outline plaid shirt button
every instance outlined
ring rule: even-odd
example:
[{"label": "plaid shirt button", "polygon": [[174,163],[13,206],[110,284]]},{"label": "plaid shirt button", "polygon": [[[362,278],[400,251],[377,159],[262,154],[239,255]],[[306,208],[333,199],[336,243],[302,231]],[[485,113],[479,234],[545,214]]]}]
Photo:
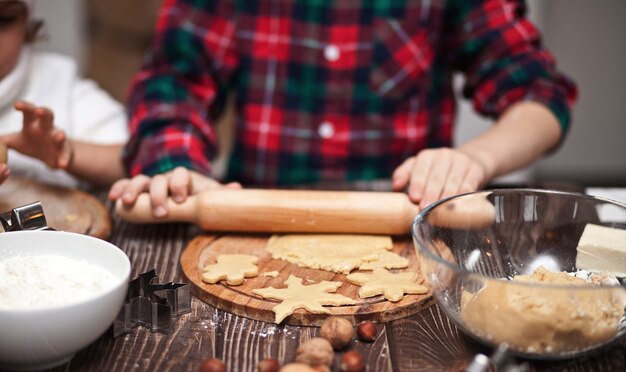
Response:
[{"label": "plaid shirt button", "polygon": [[334,126],[331,122],[325,121],[320,124],[318,131],[319,136],[325,139],[331,138],[334,134],[335,133]]},{"label": "plaid shirt button", "polygon": [[330,62],[334,62],[338,60],[340,57],[340,52],[339,48],[335,45],[330,45],[326,46],[324,50],[324,55],[326,59]]}]

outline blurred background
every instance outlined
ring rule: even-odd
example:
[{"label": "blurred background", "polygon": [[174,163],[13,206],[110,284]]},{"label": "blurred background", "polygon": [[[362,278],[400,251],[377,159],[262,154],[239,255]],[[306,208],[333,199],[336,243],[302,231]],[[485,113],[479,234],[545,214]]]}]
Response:
[{"label": "blurred background", "polygon": [[[544,43],[557,58],[559,69],[575,79],[579,87],[579,102],[574,112],[571,132],[561,148],[532,167],[499,179],[503,183],[536,181],[571,182],[597,186],[626,186],[626,41],[626,0],[621,0],[532,0],[528,2],[531,18],[543,33]],[[48,39],[41,43],[40,47],[74,56],[80,63],[84,75],[95,80],[114,97],[122,102],[131,77],[140,65],[142,58],[150,43],[153,25],[161,0],[37,0],[35,14],[46,20]],[[457,141],[464,141],[491,125],[489,121],[474,115],[468,102],[461,102],[458,118]],[[230,118],[227,114],[219,127],[223,138],[229,138]],[[217,163],[218,171],[224,167],[224,153],[229,150],[228,142],[223,140],[222,155]],[[460,76],[456,83],[460,86],[463,80]]]}]

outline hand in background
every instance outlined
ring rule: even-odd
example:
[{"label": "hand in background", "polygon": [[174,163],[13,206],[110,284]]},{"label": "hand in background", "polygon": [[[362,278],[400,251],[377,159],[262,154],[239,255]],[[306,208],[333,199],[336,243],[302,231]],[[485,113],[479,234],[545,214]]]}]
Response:
[{"label": "hand in background", "polygon": [[8,164],[4,164],[0,163],[0,184],[2,184],[10,175],[10,171],[7,165]]},{"label": "hand in background", "polygon": [[213,179],[191,170],[181,167],[177,167],[172,171],[154,176],[138,175],[132,178],[126,178],[119,180],[112,185],[109,194],[109,199],[114,201],[120,199],[124,205],[133,205],[137,199],[138,195],[144,192],[148,192],[150,196],[153,213],[155,217],[162,217],[168,214],[167,205],[167,199],[170,195],[174,201],[178,203],[184,202],[188,196],[210,189],[225,187],[234,188],[241,188],[240,183],[231,183],[224,185]]},{"label": "hand in background", "polygon": [[0,141],[0,184],[1,184],[9,177],[10,173],[10,171],[6,163],[7,163],[7,148],[4,142]]},{"label": "hand in background", "polygon": [[449,148],[437,148],[424,150],[404,161],[394,172],[392,176],[392,187],[396,192],[406,188],[411,201],[423,208],[434,202],[447,197],[462,193],[475,191],[487,182],[488,176],[484,166],[476,160],[460,150]]},{"label": "hand in background", "polygon": [[69,166],[71,158],[71,148],[64,131],[54,127],[54,116],[52,111],[43,107],[39,107],[24,101],[15,102],[14,108],[23,113],[23,126],[21,131],[16,133],[0,136],[0,140],[4,142],[7,146],[23,154],[40,160],[50,167],[55,168],[65,169]]}]

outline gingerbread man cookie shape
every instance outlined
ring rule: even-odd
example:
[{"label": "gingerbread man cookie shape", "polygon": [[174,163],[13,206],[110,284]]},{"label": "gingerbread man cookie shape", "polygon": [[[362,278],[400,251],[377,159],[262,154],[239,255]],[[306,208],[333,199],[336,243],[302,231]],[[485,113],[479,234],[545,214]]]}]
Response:
[{"label": "gingerbread man cookie shape", "polygon": [[256,264],[259,258],[253,255],[239,254],[228,254],[226,255],[220,255],[216,257],[217,262],[216,264],[206,265],[203,270],[202,280],[207,283],[214,284],[221,280],[226,280],[227,284],[232,285],[239,285],[243,283],[245,277],[254,277],[259,274],[259,270]]},{"label": "gingerbread man cookie shape", "polygon": [[275,323],[279,324],[289,315],[293,313],[296,309],[303,308],[310,312],[318,314],[323,313],[330,313],[330,311],[324,308],[322,305],[338,306],[355,304],[356,301],[348,297],[338,294],[332,294],[343,284],[340,282],[322,281],[312,285],[304,286],[302,283],[303,279],[290,275],[285,282],[287,288],[279,288],[270,287],[258,289],[253,289],[252,293],[256,294],[264,298],[268,298],[283,301],[272,309],[275,314]]},{"label": "gingerbread man cookie shape", "polygon": [[424,294],[428,292],[428,288],[418,283],[417,280],[418,274],[411,272],[393,273],[381,268],[377,268],[371,273],[357,273],[349,274],[346,278],[349,282],[361,286],[358,297],[366,298],[382,294],[388,300],[394,302],[400,301],[404,296],[404,294]]}]

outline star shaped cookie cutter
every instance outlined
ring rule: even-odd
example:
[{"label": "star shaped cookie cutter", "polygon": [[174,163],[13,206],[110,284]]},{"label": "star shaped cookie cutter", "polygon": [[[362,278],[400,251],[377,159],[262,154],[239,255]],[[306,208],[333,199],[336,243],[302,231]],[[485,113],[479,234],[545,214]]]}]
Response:
[{"label": "star shaped cookie cutter", "polygon": [[178,316],[191,311],[191,296],[189,283],[159,283],[155,268],[141,274],[130,282],[126,300],[113,324],[113,337],[128,333],[137,325],[142,325],[150,328],[152,332],[171,333]]}]

